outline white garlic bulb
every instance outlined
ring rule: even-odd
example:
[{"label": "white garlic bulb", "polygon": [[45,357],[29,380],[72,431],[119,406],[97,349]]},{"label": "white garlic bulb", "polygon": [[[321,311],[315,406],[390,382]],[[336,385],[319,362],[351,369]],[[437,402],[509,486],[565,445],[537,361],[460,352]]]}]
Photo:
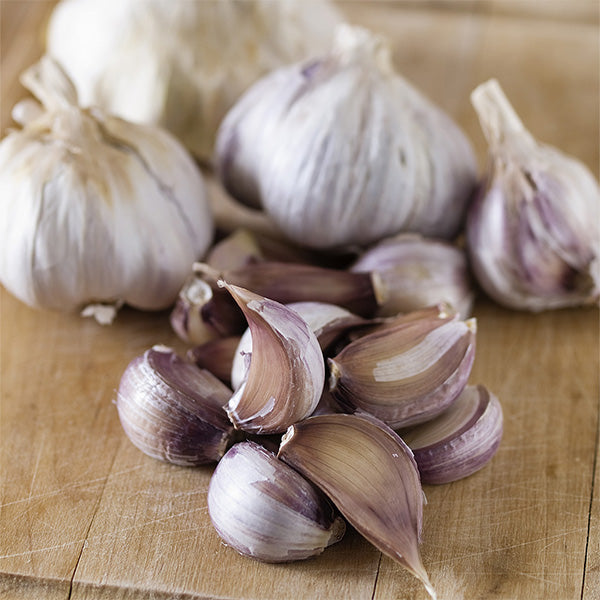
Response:
[{"label": "white garlic bulb", "polygon": [[[14,111],[25,120],[22,129],[11,132],[0,145],[0,281],[10,292],[29,305],[53,309],[72,310],[99,303],[115,306],[125,303],[140,309],[152,310],[165,309],[173,303],[194,261],[204,254],[212,239],[214,225],[206,198],[202,175],[184,147],[170,134],[153,126],[133,124],[107,114],[98,109],[83,109],[78,106],[75,88],[57,62],[46,56],[23,74],[22,81],[43,103],[36,111]],[[100,320],[111,321],[114,309],[88,310]]]},{"label": "white garlic bulb", "polygon": [[526,129],[509,102],[497,81],[493,79],[478,86],[472,94],[472,101],[489,144],[489,162],[486,178],[474,203],[470,208],[467,223],[467,238],[469,254],[474,273],[483,289],[497,302],[511,308],[538,311],[597,302],[600,295],[600,189],[594,177],[584,164],[552,147],[536,141]]},{"label": "white garlic bulb", "polygon": [[224,185],[236,199],[250,205],[261,205],[288,237],[298,243],[317,248],[330,248],[355,244],[364,245],[401,231],[412,231],[443,238],[452,238],[462,226],[464,214],[477,178],[476,164],[470,142],[450,118],[394,71],[389,46],[383,39],[362,28],[344,24],[337,27],[332,51],[318,59],[298,63],[275,71],[252,86],[230,111],[222,123],[217,140],[217,168]]},{"label": "white garlic bulb", "polygon": [[94,104],[131,121],[159,124],[172,132],[198,157],[211,159],[215,132],[226,111],[246,88],[260,76],[274,68],[322,51],[328,46],[331,28],[342,19],[336,8],[326,0],[287,0],[279,2],[268,0],[201,0],[62,0],[52,13],[47,32],[47,51],[61,63],[74,82],[84,105]]}]

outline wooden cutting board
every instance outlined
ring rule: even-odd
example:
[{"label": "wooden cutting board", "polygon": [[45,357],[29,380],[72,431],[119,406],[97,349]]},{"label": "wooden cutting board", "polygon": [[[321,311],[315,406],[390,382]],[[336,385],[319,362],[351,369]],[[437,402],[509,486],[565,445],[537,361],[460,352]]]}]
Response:
[{"label": "wooden cutting board", "polygon": [[[0,294],[0,598],[5,599],[322,599],[425,599],[426,594],[412,577],[353,532],[316,559],[285,565],[265,565],[239,556],[221,543],[209,524],[205,501],[211,468],[185,469],[160,463],[141,454],[123,435],[114,404],[116,386],[127,362],[156,342],[184,349],[169,327],[167,313],[147,314],[125,309],[110,328],[73,315],[31,310],[3,290]],[[599,326],[597,309],[565,310],[535,315],[506,310],[481,297],[473,310],[478,320],[478,348],[471,381],[484,383],[501,398],[505,416],[505,435],[498,454],[484,470],[462,481],[443,486],[427,486],[422,555],[440,599],[600,599],[600,473],[598,465],[599,375]],[[491,76],[498,78],[526,124],[538,138],[582,159],[598,176],[598,81],[599,65],[598,6],[595,0],[574,2],[355,2],[342,4],[350,19],[389,34],[398,68],[458,120],[472,138],[483,165],[484,143],[467,95],[474,86]],[[10,126],[10,107],[26,94],[17,81],[18,74],[42,53],[42,29],[53,2],[0,1],[1,107],[2,133]],[[215,199],[219,221],[233,227],[244,215]]]}]

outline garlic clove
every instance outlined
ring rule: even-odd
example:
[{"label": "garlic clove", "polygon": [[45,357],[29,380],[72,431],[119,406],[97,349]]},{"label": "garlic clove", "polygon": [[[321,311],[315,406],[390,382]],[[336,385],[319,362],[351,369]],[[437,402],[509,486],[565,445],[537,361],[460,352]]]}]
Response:
[{"label": "garlic clove", "polygon": [[378,314],[382,316],[392,316],[402,312],[408,312],[427,307],[443,301],[453,306],[463,319],[470,315],[474,296],[465,252],[457,246],[446,241],[426,237],[416,234],[400,234],[393,237],[384,239],[365,251],[351,267],[351,271],[360,272],[378,271],[386,288],[387,296],[385,303],[379,308]]},{"label": "garlic clove", "polygon": [[163,346],[155,346],[130,362],[120,380],[116,403],[121,424],[132,443],[148,456],[178,465],[191,466],[218,461],[233,441],[234,431],[223,408],[231,395],[231,391],[211,373],[183,360],[170,348]]},{"label": "garlic clove", "polygon": [[[272,261],[262,261],[248,264],[242,268],[222,271],[220,277],[233,284],[248,289],[285,305],[294,302],[315,301],[336,305],[361,316],[371,316],[385,299],[386,291],[377,273],[354,273],[347,271],[299,263],[287,263]],[[211,270],[196,262],[194,266],[196,272],[203,272],[210,278]],[[217,278],[217,274],[212,269],[212,277]]]},{"label": "garlic clove", "polygon": [[[348,330],[371,326],[372,321],[357,316],[343,308],[323,302],[310,302],[294,302],[287,305],[302,317],[315,335],[323,352]],[[240,338],[232,360],[230,380],[235,391],[246,378],[249,367],[252,348],[252,339],[251,332],[248,328]]]},{"label": "garlic clove", "polygon": [[524,126],[495,79],[479,85],[473,92],[471,98],[489,145],[487,173],[478,195],[469,210],[466,227],[468,252],[476,278],[487,294],[499,303],[510,308],[537,311],[598,302],[600,295],[600,189],[596,180],[584,164],[554,148],[537,142]]},{"label": "garlic clove", "polygon": [[241,336],[230,336],[213,339],[189,349],[186,356],[188,360],[200,368],[208,370],[227,385],[230,386],[233,360],[239,344]]},{"label": "garlic clove", "polygon": [[217,270],[222,270],[242,268],[255,261],[263,259],[263,253],[256,238],[250,231],[243,229],[237,229],[229,235],[212,246],[206,255],[205,262],[213,268]]},{"label": "garlic clove", "polygon": [[503,415],[501,405],[496,396],[492,394],[482,385],[472,386],[468,385],[454,402],[443,412],[433,419],[412,428],[397,432],[412,450],[420,472],[422,483],[435,484],[448,483],[469,476],[485,466],[492,458],[498,449],[503,433]]},{"label": "garlic clove", "polygon": [[324,385],[325,373],[324,359],[317,339],[305,321],[294,311],[284,305],[227,282],[220,280],[219,285],[228,291],[241,309],[248,322],[252,340],[252,354],[246,379],[237,389],[226,406],[226,411],[235,427],[253,433],[279,433],[285,431],[289,425],[310,415],[317,406]]},{"label": "garlic clove", "polygon": [[208,491],[208,509],[211,522],[224,542],[242,554],[266,562],[283,562],[303,559],[320,554],[327,547],[339,541],[345,533],[345,522],[322,492],[274,454],[256,443],[248,441],[236,444],[226,453],[217,466],[211,478]]},{"label": "garlic clove", "polygon": [[291,426],[282,439],[278,456],[324,491],[351,525],[381,551],[404,566],[422,582],[432,598],[436,596],[421,559],[419,547],[422,527],[423,494],[417,467],[411,451],[397,434],[380,421],[367,414],[334,414],[316,416]]},{"label": "garlic clove", "polygon": [[358,409],[371,413],[394,429],[423,422],[437,415],[454,401],[466,384],[471,370],[475,353],[476,319],[463,321],[443,310],[432,317],[428,310],[414,318],[408,317],[403,322],[400,317],[395,326],[385,326],[350,343],[335,357],[328,359],[330,374],[329,387],[336,400],[345,411],[350,412]]},{"label": "garlic clove", "polygon": [[365,245],[401,231],[416,231],[426,235],[452,239],[462,227],[465,212],[477,179],[476,161],[469,140],[449,117],[394,71],[389,43],[381,37],[358,26],[342,24],[334,30],[332,49],[327,53],[274,71],[251,86],[222,120],[217,138],[216,159],[218,176],[233,196],[241,201],[259,204],[288,238],[304,246],[322,249]]},{"label": "garlic clove", "polygon": [[177,335],[185,342],[196,345],[200,345],[217,338],[241,334],[245,328],[245,320],[238,308],[227,293],[217,287],[215,281],[208,281],[198,275],[194,274],[187,278],[170,313],[170,324]]}]

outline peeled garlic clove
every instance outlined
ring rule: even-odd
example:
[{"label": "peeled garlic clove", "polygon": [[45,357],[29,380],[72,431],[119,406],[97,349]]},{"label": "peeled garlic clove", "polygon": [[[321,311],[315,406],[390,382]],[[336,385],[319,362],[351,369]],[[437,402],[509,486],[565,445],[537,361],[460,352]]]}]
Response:
[{"label": "peeled garlic clove", "polygon": [[191,344],[199,345],[220,337],[227,337],[239,334],[245,330],[245,319],[235,304],[228,295],[217,287],[215,281],[203,279],[201,275],[194,274],[188,277],[180,291],[169,317],[171,325],[176,334],[184,341]]},{"label": "peeled garlic clove", "polygon": [[245,89],[265,72],[324,49],[329,42],[330,29],[342,19],[335,6],[327,0],[288,0],[274,3],[270,0],[169,1],[159,0],[122,0],[99,3],[95,0],[64,0],[56,5],[49,21],[46,38],[47,50],[65,66],[86,105],[98,105],[130,120],[153,123],[169,129],[198,157],[208,161],[212,156],[215,132],[226,110]]},{"label": "peeled garlic clove", "polygon": [[11,293],[30,306],[67,311],[78,311],[91,304],[88,314],[110,321],[116,311],[105,307],[127,304],[143,310],[164,310],[173,304],[193,262],[201,258],[212,240],[213,222],[206,198],[202,175],[181,144],[166,132],[155,127],[133,124],[104,113],[96,108],[84,109],[79,105],[75,88],[60,66],[47,55],[22,74],[22,82],[41,102],[43,110],[37,115],[21,115],[25,126],[8,134],[0,143],[0,281]]},{"label": "peeled garlic clove", "polygon": [[496,396],[492,394],[482,385],[466,386],[457,399],[442,413],[433,419],[415,427],[397,432],[412,450],[420,472],[422,483],[435,484],[448,483],[469,476],[485,466],[497,452],[503,433],[503,415],[501,406]]},{"label": "peeled garlic clove", "polygon": [[380,316],[391,316],[427,307],[442,302],[450,303],[464,320],[470,315],[473,301],[473,294],[467,262],[466,253],[455,245],[445,241],[413,234],[400,234],[393,237],[384,239],[365,251],[350,268],[355,272],[378,272],[387,291],[385,303],[377,309]]},{"label": "peeled garlic clove", "polygon": [[163,346],[155,346],[130,362],[121,378],[116,403],[122,427],[132,443],[148,456],[179,465],[190,466],[218,461],[232,442],[234,431],[223,408],[231,395],[231,391],[211,373],[183,360],[170,348]]},{"label": "peeled garlic clove", "polygon": [[246,379],[229,401],[225,409],[235,427],[253,433],[282,433],[291,424],[309,416],[317,406],[324,385],[325,371],[324,360],[318,341],[308,325],[295,311],[279,303],[224,281],[218,283],[229,292],[240,307],[248,322],[252,340],[252,356]]},{"label": "peeled garlic clove", "polygon": [[200,345],[195,346],[188,351],[186,356],[188,360],[197,366],[207,370],[217,377],[227,385],[231,385],[231,373],[233,360],[239,344],[241,336],[230,336],[210,340]]},{"label": "peeled garlic clove", "polygon": [[[220,276],[230,283],[252,290],[261,295],[285,304],[296,302],[314,301],[332,304],[346,309],[360,316],[371,316],[385,299],[386,291],[377,273],[358,273],[306,264],[269,261],[263,261],[249,264],[242,268],[223,271]],[[197,269],[202,268],[198,264]]]},{"label": "peeled garlic clove", "polygon": [[316,416],[291,426],[282,439],[278,456],[324,491],[351,525],[382,552],[401,564],[422,581],[430,596],[435,599],[435,593],[422,563],[419,548],[422,526],[423,496],[418,469],[410,449],[395,432],[370,415],[360,414],[334,414]]},{"label": "peeled garlic clove", "polygon": [[243,442],[235,445],[227,452],[217,466],[211,478],[208,491],[208,509],[211,522],[224,542],[242,554],[266,562],[282,562],[305,559],[322,553],[326,547],[339,541],[345,533],[345,523],[328,499],[311,483],[265,448],[253,442]]},{"label": "peeled garlic clove", "polygon": [[330,389],[337,402],[348,412],[358,409],[368,412],[385,422],[394,429],[426,421],[440,413],[455,400],[465,386],[471,371],[475,353],[476,321],[472,319],[462,321],[442,311],[435,316],[428,315],[399,322],[394,326],[383,327],[350,343],[334,358],[328,359],[330,371]]},{"label": "peeled garlic clove", "polygon": [[526,129],[510,104],[496,80],[490,80],[474,90],[471,97],[489,145],[487,175],[479,194],[469,211],[467,226],[467,239],[470,259],[476,276],[483,289],[499,303],[511,308],[537,311],[596,302],[600,296],[600,187],[585,165],[554,148],[537,142]]},{"label": "peeled garlic clove", "polygon": [[234,196],[242,201],[258,201],[287,237],[302,245],[320,249],[369,244],[400,231],[414,231],[447,239],[454,237],[462,225],[466,208],[477,179],[476,163],[469,140],[451,119],[394,71],[389,44],[378,36],[360,27],[343,24],[336,28],[331,51],[316,58],[276,70],[253,85],[227,114],[219,129],[216,150],[219,177]]}]

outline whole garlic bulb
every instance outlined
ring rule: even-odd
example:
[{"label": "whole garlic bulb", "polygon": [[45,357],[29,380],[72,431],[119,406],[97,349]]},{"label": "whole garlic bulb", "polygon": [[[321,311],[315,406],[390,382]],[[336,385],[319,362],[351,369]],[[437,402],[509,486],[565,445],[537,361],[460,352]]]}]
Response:
[{"label": "whole garlic bulb", "polygon": [[[46,56],[22,75],[22,82],[42,101],[43,107],[19,113],[28,117],[21,130],[11,132],[0,144],[0,281],[13,294],[29,305],[54,309],[71,310],[95,303],[105,303],[117,306],[124,303],[146,310],[165,309],[173,303],[194,261],[203,255],[212,240],[214,224],[206,198],[202,175],[182,145],[168,133],[153,126],[133,124],[109,115],[98,109],[80,109],[75,88],[57,62]],[[89,312],[109,322],[115,310]]]},{"label": "whole garlic bulb", "polygon": [[260,76],[272,69],[324,50],[329,42],[331,28],[342,19],[329,0],[289,0],[274,2],[270,0],[216,0],[204,1],[168,0],[62,0],[52,13],[47,32],[47,52],[60,61],[74,82],[84,105],[94,104],[131,121],[159,124],[177,136],[193,154],[206,160],[212,157],[215,132],[226,111],[246,88]]},{"label": "whole garlic bulb", "polygon": [[452,238],[462,226],[465,210],[476,182],[476,165],[470,142],[450,118],[393,70],[389,46],[383,39],[362,28],[344,24],[337,27],[332,50],[318,59],[298,63],[275,71],[252,86],[225,117],[218,134],[216,163],[221,180],[232,195],[245,204],[262,206],[286,235],[295,242],[317,248],[330,248],[356,244],[365,245],[401,231],[409,230],[436,237]]},{"label": "whole garlic bulb", "polygon": [[584,164],[552,147],[537,142],[525,128],[496,80],[490,80],[474,90],[472,100],[489,144],[489,156],[487,176],[476,199],[470,208],[467,223],[467,238],[469,254],[474,273],[483,289],[497,302],[511,308],[538,311],[597,302],[600,295],[600,189],[596,180]]}]

